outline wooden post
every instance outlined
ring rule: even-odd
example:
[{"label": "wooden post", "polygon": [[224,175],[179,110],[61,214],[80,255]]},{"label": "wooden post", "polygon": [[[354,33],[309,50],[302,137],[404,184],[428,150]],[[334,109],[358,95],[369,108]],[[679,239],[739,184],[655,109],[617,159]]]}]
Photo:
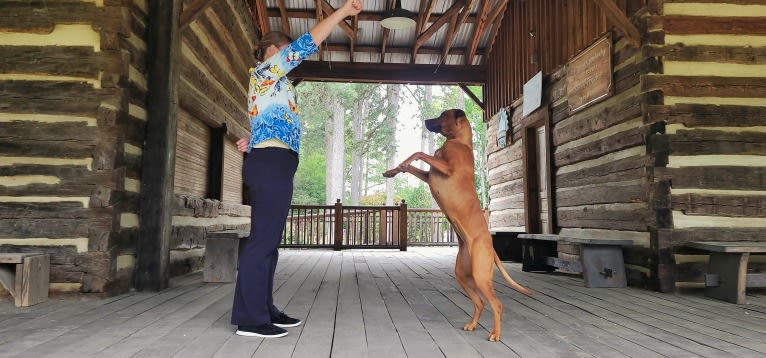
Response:
[{"label": "wooden post", "polygon": [[400,251],[407,251],[408,234],[407,229],[407,205],[404,199],[402,199],[400,207],[400,214],[399,218],[400,218],[399,222],[400,228],[399,227],[400,241],[399,240],[400,247]]},{"label": "wooden post", "polygon": [[167,1],[149,1],[148,36],[148,79],[146,139],[142,159],[142,167],[139,224],[135,286],[140,291],[158,291],[168,287],[169,246],[172,226],[173,190],[177,126],[178,88],[180,73],[180,39],[179,22],[182,0],[171,0]]},{"label": "wooden post", "polygon": [[334,227],[335,231],[334,238],[334,250],[338,251],[342,250],[343,236],[343,219],[342,204],[340,199],[337,199],[335,206],[335,223]]},{"label": "wooden post", "polygon": [[379,245],[387,245],[387,229],[388,213],[388,209],[378,210],[378,235]]}]

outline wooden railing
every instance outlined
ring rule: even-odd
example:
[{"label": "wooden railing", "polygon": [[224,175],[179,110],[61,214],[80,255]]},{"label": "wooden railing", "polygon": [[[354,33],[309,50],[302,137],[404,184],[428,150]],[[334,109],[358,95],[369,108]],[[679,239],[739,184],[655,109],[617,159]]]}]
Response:
[{"label": "wooden railing", "polygon": [[337,250],[357,248],[397,248],[405,252],[408,245],[457,245],[457,237],[441,211],[429,209],[408,209],[404,201],[398,206],[345,206],[339,201],[333,206],[315,206],[293,205],[288,216],[282,238],[281,247],[310,248],[333,248]]},{"label": "wooden railing", "polygon": [[458,245],[457,235],[446,217],[440,209],[409,209],[407,213],[407,228],[408,244],[411,246],[419,246]]}]

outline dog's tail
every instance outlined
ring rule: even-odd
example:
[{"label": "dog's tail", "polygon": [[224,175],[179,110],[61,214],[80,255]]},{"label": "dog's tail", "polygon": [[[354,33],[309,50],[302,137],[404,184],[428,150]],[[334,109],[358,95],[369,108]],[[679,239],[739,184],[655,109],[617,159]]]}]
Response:
[{"label": "dog's tail", "polygon": [[497,254],[495,252],[494,257],[494,263],[498,268],[502,275],[508,282],[512,288],[519,292],[528,296],[532,296],[533,292],[526,288],[522,286],[518,283],[512,279],[512,277],[508,274],[503,265]]}]

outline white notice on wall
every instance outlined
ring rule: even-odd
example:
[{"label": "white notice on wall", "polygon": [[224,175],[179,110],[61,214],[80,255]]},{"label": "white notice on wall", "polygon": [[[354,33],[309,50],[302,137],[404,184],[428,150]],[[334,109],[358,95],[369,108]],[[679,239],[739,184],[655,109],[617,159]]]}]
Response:
[{"label": "white notice on wall", "polygon": [[542,91],[542,71],[540,71],[527,82],[523,85],[523,110],[522,115],[525,116],[533,112],[540,107],[541,103]]}]

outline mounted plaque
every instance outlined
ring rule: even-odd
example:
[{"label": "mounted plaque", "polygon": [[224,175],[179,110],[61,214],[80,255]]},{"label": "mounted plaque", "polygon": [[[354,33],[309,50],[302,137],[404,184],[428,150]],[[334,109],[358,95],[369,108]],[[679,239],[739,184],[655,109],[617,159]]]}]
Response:
[{"label": "mounted plaque", "polygon": [[610,34],[597,41],[575,57],[569,62],[567,72],[567,94],[570,112],[574,112],[587,106],[610,95],[613,89],[612,82],[613,69],[612,68],[612,40]]},{"label": "mounted plaque", "polygon": [[533,112],[540,107],[542,100],[542,89],[543,85],[542,80],[542,71],[540,71],[523,85],[523,107],[522,116],[526,116]]}]

